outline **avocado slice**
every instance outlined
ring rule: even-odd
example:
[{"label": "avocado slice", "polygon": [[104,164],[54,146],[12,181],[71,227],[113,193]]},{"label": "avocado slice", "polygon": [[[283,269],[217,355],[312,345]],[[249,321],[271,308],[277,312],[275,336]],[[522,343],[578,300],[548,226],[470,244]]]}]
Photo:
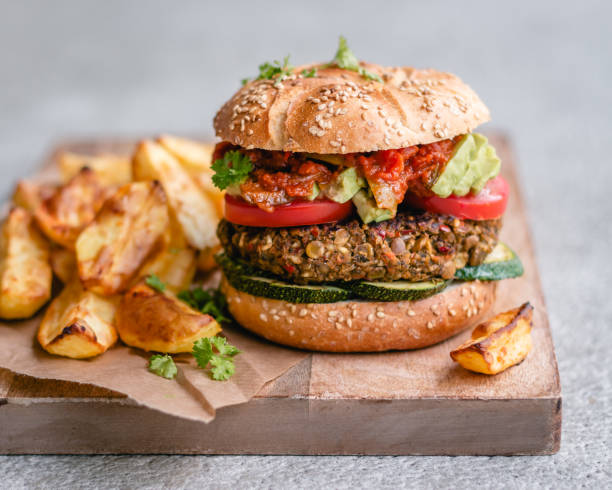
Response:
[{"label": "avocado slice", "polygon": [[463,136],[456,146],[453,155],[440,175],[430,189],[437,195],[445,198],[453,194],[459,196],[463,196],[471,192],[475,194],[481,191],[486,182],[498,174],[501,166],[501,161],[497,156],[494,148],[489,144],[486,137],[477,133],[470,133]]},{"label": "avocado slice", "polygon": [[393,218],[395,214],[394,210],[378,208],[374,199],[366,191],[362,189],[353,196],[352,200],[357,209],[357,211],[362,220],[366,224],[373,221],[379,222]]},{"label": "avocado slice", "polygon": [[363,178],[358,175],[356,169],[352,167],[347,168],[337,175],[336,179],[325,189],[325,193],[328,198],[339,203],[344,203],[348,201],[363,187],[365,187],[365,182]]}]

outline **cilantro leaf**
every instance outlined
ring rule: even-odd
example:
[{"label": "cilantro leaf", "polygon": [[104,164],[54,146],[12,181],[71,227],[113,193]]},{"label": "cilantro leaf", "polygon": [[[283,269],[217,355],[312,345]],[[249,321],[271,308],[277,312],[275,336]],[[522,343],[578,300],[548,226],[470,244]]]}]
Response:
[{"label": "cilantro leaf", "polygon": [[220,189],[223,190],[230,186],[241,184],[247,177],[253,167],[250,158],[237,151],[233,150],[225,153],[222,158],[216,160],[211,167],[215,173],[212,178],[214,185]]},{"label": "cilantro leaf", "polygon": [[250,80],[250,78],[244,78],[242,79],[241,80],[241,85],[243,86],[247,84]]},{"label": "cilantro leaf", "polygon": [[227,307],[227,302],[225,297],[221,291],[213,288],[206,290],[199,288],[200,289],[186,290],[182,291],[176,296],[193,308],[203,313],[213,316],[217,322],[222,323],[232,321],[228,318]]},{"label": "cilantro leaf", "polygon": [[222,381],[227,380],[233,375],[235,371],[235,367],[234,363],[232,359],[219,356],[214,356],[210,362],[212,366],[211,370],[211,374],[213,379]]},{"label": "cilantro leaf", "polygon": [[354,71],[358,73],[365,78],[381,82],[383,80],[376,74],[371,72],[360,66],[359,61],[348,45],[346,39],[340,35],[338,49],[334,58],[331,64],[336,64],[339,68]]},{"label": "cilantro leaf", "polygon": [[147,285],[159,292],[163,292],[165,290],[166,286],[157,275],[153,274],[146,276],[145,282]]},{"label": "cilantro leaf", "polygon": [[149,371],[161,377],[168,379],[173,379],[177,374],[177,368],[174,362],[172,357],[166,354],[166,355],[155,354],[151,356],[148,367]]},{"label": "cilantro leaf", "polygon": [[216,336],[209,339],[213,345],[221,355],[232,357],[240,353],[239,349],[232,345],[227,343],[227,339],[223,337]]},{"label": "cilantro leaf", "polygon": [[216,380],[227,380],[235,373],[235,367],[233,357],[241,352],[240,350],[228,343],[224,337],[215,336],[210,338],[204,337],[194,342],[192,353],[199,367],[205,370],[210,363],[210,376]]},{"label": "cilantro leaf", "polygon": [[313,68],[310,70],[303,69],[301,73],[301,75],[305,78],[312,78],[316,76],[317,75],[317,71],[316,68]]},{"label": "cilantro leaf", "polygon": [[291,75],[293,71],[293,66],[289,64],[289,54],[283,60],[283,65],[277,59],[271,63],[267,62],[259,65],[259,75],[256,80],[267,79],[272,79],[278,76],[287,77]]},{"label": "cilantro leaf", "polygon": [[212,358],[214,354],[212,348],[212,344],[209,338],[205,337],[195,341],[193,345],[192,353],[199,367],[205,370]]}]

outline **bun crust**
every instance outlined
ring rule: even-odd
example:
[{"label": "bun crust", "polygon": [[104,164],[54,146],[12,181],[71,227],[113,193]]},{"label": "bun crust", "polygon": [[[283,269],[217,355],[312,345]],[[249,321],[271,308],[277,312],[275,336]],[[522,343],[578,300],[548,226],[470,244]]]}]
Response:
[{"label": "bun crust", "polygon": [[258,297],[236,290],[223,278],[220,285],[228,301],[229,311],[242,326],[271,341],[293,347],[315,351],[338,352],[374,352],[422,348],[442,341],[482,321],[494,303],[496,290],[496,282],[475,282],[453,285],[441,293],[419,301],[382,302],[350,301],[326,304],[293,304],[282,301]]},{"label": "bun crust", "polygon": [[[291,76],[282,80],[254,80],[242,87],[217,113],[214,120],[215,132],[221,139],[243,147],[296,152],[308,152],[321,154],[363,152],[399,148],[446,139],[469,132],[489,119],[489,111],[473,90],[454,75],[430,69],[420,70],[408,67],[382,67],[378,65],[361,63],[364,68],[381,76],[382,83],[364,78],[356,72],[323,65],[296,66]],[[300,74],[302,69],[317,68],[316,77],[305,78]]]}]

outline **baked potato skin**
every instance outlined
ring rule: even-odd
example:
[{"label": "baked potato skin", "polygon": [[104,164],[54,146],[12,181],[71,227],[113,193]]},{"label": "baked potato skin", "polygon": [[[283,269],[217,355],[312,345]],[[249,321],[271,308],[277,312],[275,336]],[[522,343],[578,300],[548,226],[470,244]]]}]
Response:
[{"label": "baked potato skin", "polygon": [[52,277],[51,267],[49,263],[49,244],[36,227],[32,215],[24,209],[16,207],[11,210],[2,226],[0,240],[0,317],[4,319],[20,319],[32,317],[49,299],[51,295]]},{"label": "baked potato skin", "polygon": [[113,324],[119,299],[118,297],[107,298],[97,295],[93,292],[84,290],[78,278],[74,278],[52,302],[46,311],[37,334],[37,339],[42,348],[52,354],[77,359],[91,358],[103,353],[117,342],[117,333]]},{"label": "baked potato skin", "polygon": [[161,246],[162,237],[168,223],[168,214],[165,194],[160,184],[155,181],[130,183],[122,187],[110,198],[105,203],[93,222],[87,226],[79,236],[76,245],[76,254],[79,276],[85,287],[101,295],[112,295],[123,291],[128,288],[131,281],[145,261]]},{"label": "baked potato skin", "polygon": [[195,341],[203,337],[211,337],[221,331],[219,324],[209,315],[203,314],[195,310],[168,291],[160,292],[153,289],[144,283],[139,283],[128,291],[123,297],[118,309],[116,323],[120,338],[126,344],[147,351],[152,351],[166,353],[186,353],[191,352]]},{"label": "baked potato skin", "polygon": [[108,190],[90,168],[84,168],[64,185],[57,188],[51,196],[41,201],[35,210],[34,215],[38,225],[45,235],[52,241],[69,249],[74,250],[76,239],[84,228],[92,221],[106,199]]}]

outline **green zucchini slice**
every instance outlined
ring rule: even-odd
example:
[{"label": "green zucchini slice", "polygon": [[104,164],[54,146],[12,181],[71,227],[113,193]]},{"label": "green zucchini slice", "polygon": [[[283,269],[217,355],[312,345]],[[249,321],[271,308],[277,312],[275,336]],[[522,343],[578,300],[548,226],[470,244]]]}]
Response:
[{"label": "green zucchini slice", "polygon": [[514,251],[504,243],[500,242],[485,259],[483,263],[477,266],[467,266],[456,271],[455,275],[455,279],[465,281],[479,280],[486,281],[492,281],[518,277],[524,273],[524,269],[520,260]]},{"label": "green zucchini slice", "polygon": [[382,301],[401,301],[408,300],[413,301],[423,299],[438,293],[446,288],[450,281],[438,280],[432,280],[420,282],[397,281],[389,282],[371,282],[365,281],[354,284],[352,289],[355,294],[363,298]]},{"label": "green zucchini slice", "polygon": [[265,277],[234,274],[225,275],[229,283],[236,289],[247,293],[256,296],[286,301],[292,303],[331,303],[345,300],[351,297],[351,292],[334,286],[320,285],[296,285]]}]

